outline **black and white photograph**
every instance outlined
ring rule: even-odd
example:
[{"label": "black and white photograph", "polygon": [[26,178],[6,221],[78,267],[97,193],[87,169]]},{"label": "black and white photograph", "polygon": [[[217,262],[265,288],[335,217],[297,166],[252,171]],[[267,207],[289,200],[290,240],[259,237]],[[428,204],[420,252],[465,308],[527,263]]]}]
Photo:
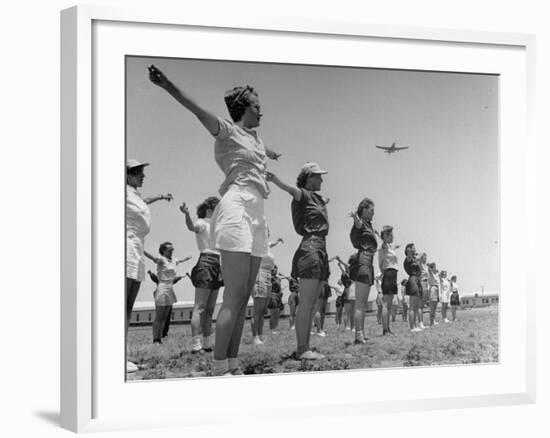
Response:
[{"label": "black and white photograph", "polygon": [[498,120],[499,86],[498,75],[354,67],[127,56],[125,61],[126,199],[126,375],[128,381],[207,377],[480,364],[499,364],[499,153]]}]

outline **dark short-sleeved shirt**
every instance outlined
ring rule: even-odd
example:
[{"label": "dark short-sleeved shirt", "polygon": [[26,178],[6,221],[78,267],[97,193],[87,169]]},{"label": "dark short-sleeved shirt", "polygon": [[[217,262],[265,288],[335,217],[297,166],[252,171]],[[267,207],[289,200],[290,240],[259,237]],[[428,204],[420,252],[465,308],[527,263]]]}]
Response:
[{"label": "dark short-sleeved shirt", "polygon": [[416,276],[420,277],[421,273],[421,267],[419,261],[416,259],[409,260],[405,258],[403,265],[406,272],[409,276]]},{"label": "dark short-sleeved shirt", "polygon": [[302,188],[302,196],[300,201],[292,200],[291,207],[293,223],[296,232],[302,236],[312,235],[327,236],[329,229],[328,215],[325,198],[319,194]]},{"label": "dark short-sleeved shirt", "polygon": [[377,250],[378,246],[375,233],[371,223],[363,221],[359,229],[353,223],[350,233],[350,239],[352,244],[354,248],[361,251],[365,251],[374,254]]}]

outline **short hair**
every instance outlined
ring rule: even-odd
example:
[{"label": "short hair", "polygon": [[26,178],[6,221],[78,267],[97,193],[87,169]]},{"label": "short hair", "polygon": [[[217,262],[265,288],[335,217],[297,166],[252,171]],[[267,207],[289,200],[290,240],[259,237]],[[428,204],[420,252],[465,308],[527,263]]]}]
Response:
[{"label": "short hair", "polygon": [[362,215],[363,210],[371,206],[374,206],[374,200],[373,202],[370,198],[364,197],[366,198],[362,199],[358,205],[357,210],[357,215],[360,216]]},{"label": "short hair", "polygon": [[455,281],[457,279],[456,275],[452,275],[454,276],[451,276],[451,281]]},{"label": "short hair", "polygon": [[212,196],[207,198],[201,203],[197,206],[197,214],[198,218],[204,218],[206,217],[206,213],[208,209],[214,210],[216,206],[220,201],[220,199],[214,196]]},{"label": "short hair", "polygon": [[413,247],[414,247],[415,244],[413,243],[408,243],[405,248],[405,255],[407,255],[408,250]]},{"label": "short hair", "polygon": [[298,175],[296,182],[296,186],[299,188],[302,188],[306,186],[308,178],[313,174],[309,171],[304,169],[302,169]]},{"label": "short hair", "polygon": [[161,243],[158,250],[160,254],[164,256],[164,253],[165,251],[168,246],[172,246],[172,243],[168,241]]},{"label": "short hair", "polygon": [[407,280],[405,279],[404,278],[401,282],[401,285],[404,286],[407,284]]},{"label": "short hair", "polygon": [[381,233],[381,238],[383,239],[386,234],[392,232],[393,232],[393,227],[389,225],[385,225],[382,230]]},{"label": "short hair", "polygon": [[227,91],[224,98],[229,113],[233,121],[236,122],[240,121],[244,114],[246,110],[250,105],[248,97],[252,94],[258,96],[257,92],[251,86],[247,85],[243,87],[239,86]]},{"label": "short hair", "polygon": [[141,166],[136,166],[128,168],[127,166],[126,171],[127,176],[136,176],[140,174],[145,166],[146,165],[139,165]]}]

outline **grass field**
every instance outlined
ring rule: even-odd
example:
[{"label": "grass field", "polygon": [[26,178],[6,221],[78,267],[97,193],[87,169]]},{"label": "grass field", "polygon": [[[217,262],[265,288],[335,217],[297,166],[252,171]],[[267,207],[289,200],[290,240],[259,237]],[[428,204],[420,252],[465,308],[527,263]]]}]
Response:
[{"label": "grass field", "polygon": [[[456,322],[447,324],[441,323],[420,333],[409,333],[408,323],[403,322],[399,314],[391,327],[394,336],[381,336],[382,329],[374,315],[367,315],[365,326],[367,345],[353,345],[353,333],[336,326],[332,316],[328,316],[324,326],[328,336],[324,338],[312,335],[311,346],[327,357],[319,361],[299,361],[289,358],[295,349],[295,331],[289,329],[288,320],[281,320],[277,334],[270,334],[268,320],[265,325],[265,345],[253,346],[249,320],[246,324],[239,353],[241,367],[245,374],[281,373],[354,369],[463,364],[495,362],[499,361],[498,336],[498,307],[458,310]],[[170,327],[170,332],[163,345],[152,345],[152,327],[131,327],[128,337],[128,359],[138,365],[139,371],[128,375],[129,380],[163,379],[168,378],[202,377],[211,375],[212,353],[191,355],[191,342],[190,325],[179,325]]]}]

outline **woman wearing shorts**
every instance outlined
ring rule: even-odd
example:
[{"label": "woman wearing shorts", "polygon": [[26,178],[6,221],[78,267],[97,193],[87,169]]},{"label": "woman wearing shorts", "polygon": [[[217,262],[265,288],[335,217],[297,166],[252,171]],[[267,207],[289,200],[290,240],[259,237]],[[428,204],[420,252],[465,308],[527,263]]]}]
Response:
[{"label": "woman wearing shorts", "polygon": [[427,264],[427,254],[424,252],[419,255],[419,261],[421,269],[421,274],[420,278],[422,289],[422,298],[419,304],[418,318],[419,324],[419,328],[425,329],[423,322],[424,307],[429,303],[429,286],[428,282],[429,274],[429,270]]},{"label": "woman wearing shorts", "polygon": [[225,286],[222,305],[217,317],[212,375],[241,374],[237,357],[245,319],[247,303],[254,286],[262,258],[267,254],[268,242],[266,221],[264,213],[264,199],[268,197],[269,191],[265,178],[267,157],[277,159],[279,155],[265,148],[263,142],[254,129],[260,125],[261,111],[257,92],[249,86],[236,87],[226,92],[224,99],[232,120],[219,118],[206,110],[187,94],[174,85],[159,69],[152,65],[148,68],[150,81],[163,89],[194,115],[215,139],[214,152],[216,162],[226,176],[219,190],[222,197],[211,218],[211,233],[212,247],[220,251],[222,273]]},{"label": "woman wearing shorts", "polygon": [[[142,186],[145,177],[144,169],[150,163],[142,163],[134,159],[129,159],[126,164],[126,282],[126,320],[125,329],[127,338],[129,323],[133,308],[141,283],[145,278],[144,241],[150,230],[151,216],[148,205],[160,200],[172,201],[172,194],[167,194],[143,199],[138,190]],[[127,372],[137,372],[137,365],[127,361]]]},{"label": "woman wearing shorts", "polygon": [[299,304],[299,285],[297,280],[291,277],[287,277],[289,284],[289,288],[290,294],[288,299],[289,311],[289,319],[290,329],[293,330],[295,329],[295,325],[297,309]]},{"label": "woman wearing shorts", "polygon": [[444,323],[448,323],[450,322],[447,316],[447,312],[449,304],[450,294],[450,283],[447,277],[447,271],[442,270],[440,275],[441,293],[441,316]]},{"label": "woman wearing shorts", "polygon": [[[272,271],[275,265],[273,255],[270,250],[264,258],[263,256],[252,294],[253,300],[253,316],[251,320],[251,327],[254,345],[258,346],[265,344],[262,338],[263,334],[265,312],[268,306],[269,300],[271,299],[272,283]],[[273,247],[283,240],[279,238],[273,243],[269,243],[269,248]]]},{"label": "woman wearing shorts", "polygon": [[437,321],[435,320],[437,307],[439,300],[440,283],[439,276],[435,262],[433,262],[428,264],[429,274],[428,280],[429,290],[429,303],[430,327],[438,325]]},{"label": "woman wearing shorts", "polygon": [[191,272],[191,282],[195,288],[194,307],[191,320],[192,344],[192,353],[209,352],[213,351],[212,328],[212,319],[218,295],[219,288],[223,286],[219,252],[211,246],[210,232],[211,224],[211,218],[216,207],[219,202],[219,198],[213,196],[207,198],[197,206],[197,220],[193,221],[188,208],[184,202],[179,209],[185,216],[186,225],[190,232],[194,232],[200,254],[197,262]]},{"label": "woman wearing shorts", "polygon": [[[391,334],[390,325],[390,314],[392,314],[392,305],[398,291],[397,281],[398,261],[395,251],[399,246],[393,247],[393,226],[385,225],[382,230],[381,235],[383,243],[378,253],[380,271],[382,274],[382,286],[383,302],[382,315],[383,335]],[[395,312],[393,315],[393,322],[395,319]]]},{"label": "woman wearing shorts", "polygon": [[409,323],[411,332],[419,332],[423,330],[419,325],[418,322],[420,302],[423,298],[422,286],[420,281],[421,271],[420,263],[416,257],[416,250],[413,242],[406,245],[405,252],[406,257],[403,263],[405,272],[409,275],[406,286],[405,294],[409,297]]},{"label": "woman wearing shorts", "polygon": [[310,349],[311,328],[315,304],[320,293],[323,282],[327,281],[329,273],[328,258],[326,251],[326,239],[329,229],[328,217],[326,205],[327,201],[319,192],[323,180],[322,175],[327,173],[315,163],[306,163],[302,168],[297,179],[296,187],[285,184],[274,174],[268,172],[268,179],[293,197],[291,207],[294,228],[299,235],[303,236],[302,241],[293,258],[291,276],[299,280],[300,302],[297,313],[296,326],[297,347],[296,356],[301,359],[315,360],[324,358],[324,356]]},{"label": "woman wearing shorts", "polygon": [[145,256],[154,262],[157,266],[157,287],[154,293],[155,309],[155,319],[153,323],[153,343],[162,344],[162,336],[170,315],[173,305],[177,300],[175,293],[172,286],[183,277],[176,275],[176,266],[192,258],[190,256],[183,259],[172,259],[174,249],[171,242],[165,242],[160,245],[159,250],[160,257],[153,256],[146,251],[144,251]]},{"label": "woman wearing shorts", "polygon": [[355,283],[355,293],[356,297],[355,304],[355,344],[365,344],[364,330],[365,314],[370,289],[374,282],[374,276],[373,261],[378,245],[375,232],[372,226],[372,219],[374,215],[374,202],[368,198],[364,198],[359,204],[355,212],[350,213],[349,217],[352,217],[354,222],[350,232],[350,239],[353,246],[357,251],[356,266],[350,266],[350,277]]},{"label": "woman wearing shorts", "polygon": [[457,281],[457,277],[453,275],[451,278],[451,290],[450,303],[451,307],[452,321],[455,322],[456,320],[456,313],[457,309],[460,305],[460,301],[459,292]]},{"label": "woman wearing shorts", "polygon": [[[281,284],[281,277],[279,276],[277,264],[276,266],[275,264],[271,272],[271,292],[269,301],[268,306],[270,317],[269,323],[271,334],[277,334],[277,331],[280,318],[280,313],[284,308],[283,304],[282,299],[283,294]],[[282,243],[283,241],[281,238],[280,240]]]}]

